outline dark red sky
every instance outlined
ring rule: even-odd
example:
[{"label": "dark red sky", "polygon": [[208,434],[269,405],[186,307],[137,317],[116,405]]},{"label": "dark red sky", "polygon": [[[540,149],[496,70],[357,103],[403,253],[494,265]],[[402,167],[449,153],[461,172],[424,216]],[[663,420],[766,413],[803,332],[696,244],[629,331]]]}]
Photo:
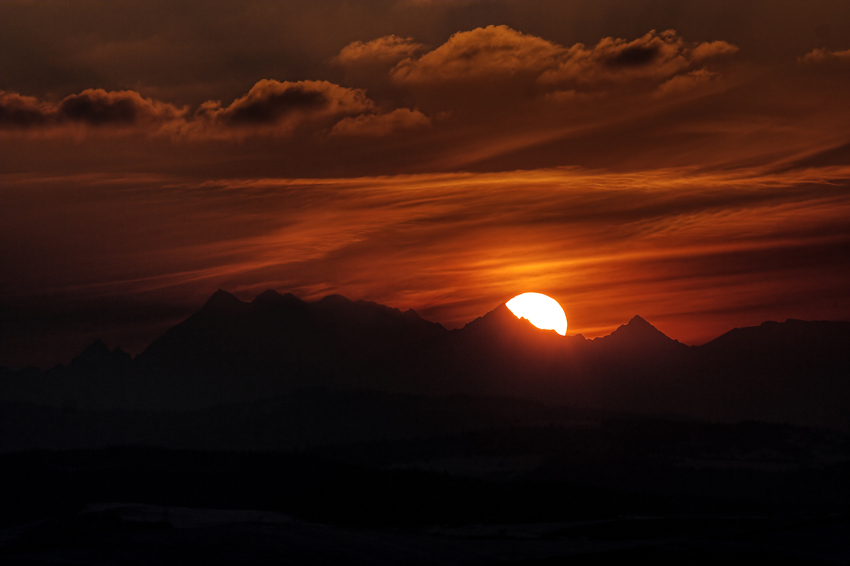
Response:
[{"label": "dark red sky", "polygon": [[789,318],[850,320],[850,2],[145,2],[0,2],[0,332],[0,364],[49,366],[69,359],[97,336],[134,353],[222,286],[246,300],[268,287],[313,300],[331,292],[410,309],[450,327],[460,326],[522,291],[544,292],[559,300],[567,312],[570,334],[601,335],[639,313],[676,339],[699,344],[733,327]]}]

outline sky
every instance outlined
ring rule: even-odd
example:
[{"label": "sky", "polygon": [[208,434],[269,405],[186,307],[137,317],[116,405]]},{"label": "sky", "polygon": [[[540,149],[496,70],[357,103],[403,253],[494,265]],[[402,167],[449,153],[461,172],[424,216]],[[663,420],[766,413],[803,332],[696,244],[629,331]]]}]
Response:
[{"label": "sky", "polygon": [[415,311],[449,328],[459,328],[521,292],[546,292],[565,307],[571,335],[602,336],[639,314],[682,343],[701,344],[735,327],[787,319],[850,320],[850,64],[850,2],[476,2],[470,1],[350,2],[1,2],[0,17],[0,366],[47,368],[68,361],[96,338],[134,353],[195,310],[219,287],[247,301],[269,287],[311,301],[332,293]]}]

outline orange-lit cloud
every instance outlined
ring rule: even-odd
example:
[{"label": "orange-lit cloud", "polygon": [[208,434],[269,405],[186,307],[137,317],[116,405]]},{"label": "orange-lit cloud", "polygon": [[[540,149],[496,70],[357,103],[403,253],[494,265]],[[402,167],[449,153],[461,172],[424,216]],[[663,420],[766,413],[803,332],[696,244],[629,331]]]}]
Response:
[{"label": "orange-lit cloud", "polygon": [[412,55],[400,61],[391,71],[392,78],[398,83],[410,85],[429,85],[445,83],[479,83],[483,81],[503,81],[534,83],[544,91],[553,89],[566,90],[572,89],[595,90],[630,84],[647,84],[652,87],[683,75],[693,77],[686,82],[698,84],[693,78],[708,76],[707,65],[736,53],[739,48],[725,41],[688,43],[673,30],[660,32],[652,31],[635,40],[604,38],[593,47],[577,44],[565,47],[539,37],[522,33],[503,25],[486,27],[454,34],[446,43],[420,56]]},{"label": "orange-lit cloud", "polygon": [[554,68],[548,70],[540,76],[540,83],[558,87],[595,89],[630,83],[656,85],[682,74],[702,70],[703,66],[717,59],[731,55],[738,51],[737,47],[723,41],[705,42],[697,44],[689,44],[672,29],[658,33],[654,30],[637,39],[630,41],[624,39],[604,38],[591,49],[579,44],[572,46]]},{"label": "orange-lit cloud", "polygon": [[718,79],[718,74],[714,72],[704,69],[701,69],[687,73],[676,75],[657,87],[655,93],[658,96],[673,96],[689,92],[704,86]]},{"label": "orange-lit cloud", "polygon": [[468,31],[456,33],[444,44],[418,58],[411,57],[401,61],[392,71],[392,78],[399,82],[416,84],[427,83],[479,81],[483,79],[501,79],[525,75],[536,76],[556,64],[565,51],[563,47],[541,38],[521,33],[506,26],[489,26]]},{"label": "orange-lit cloud", "polygon": [[394,35],[390,35],[366,42],[355,41],[344,47],[334,59],[334,62],[347,67],[392,67],[400,61],[413,57],[424,50],[425,46],[416,42],[411,38],[404,38]]},{"label": "orange-lit cloud", "polygon": [[816,48],[806,54],[798,59],[800,63],[808,65],[821,65],[829,63],[844,65],[850,65],[850,49],[842,51],[836,51],[826,48]]},{"label": "orange-lit cloud", "polygon": [[334,125],[330,133],[333,136],[385,136],[400,130],[418,129],[428,127],[431,123],[430,119],[419,111],[402,108],[383,114],[362,114],[355,117],[345,118]]}]

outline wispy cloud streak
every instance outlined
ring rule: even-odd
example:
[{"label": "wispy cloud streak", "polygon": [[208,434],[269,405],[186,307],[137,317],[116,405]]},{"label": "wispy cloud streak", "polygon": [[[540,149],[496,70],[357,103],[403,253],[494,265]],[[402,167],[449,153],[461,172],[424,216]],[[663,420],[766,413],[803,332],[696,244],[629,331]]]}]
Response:
[{"label": "wispy cloud streak", "polygon": [[700,342],[736,325],[756,323],[767,318],[850,318],[844,286],[850,274],[845,258],[850,250],[850,168],[837,167],[774,173],[752,171],[710,174],[681,169],[619,175],[564,168],[487,174],[439,174],[346,179],[230,180],[199,182],[168,178],[54,180],[9,176],[3,182],[5,203],[0,251],[4,264],[20,276],[3,283],[5,301],[44,301],[58,296],[82,300],[131,298],[196,305],[215,288],[225,287],[246,298],[267,288],[291,291],[309,300],[334,292],[415,310],[450,327],[462,325],[518,293],[535,290],[552,295],[566,305],[571,331],[598,336],[639,312],[679,339]]}]

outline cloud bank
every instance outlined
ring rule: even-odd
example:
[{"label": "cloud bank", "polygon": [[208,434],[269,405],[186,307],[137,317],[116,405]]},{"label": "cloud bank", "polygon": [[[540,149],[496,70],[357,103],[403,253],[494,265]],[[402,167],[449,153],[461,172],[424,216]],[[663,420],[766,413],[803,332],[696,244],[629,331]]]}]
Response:
[{"label": "cloud bank", "polygon": [[[352,80],[372,81],[362,87],[346,86],[325,80],[280,81],[266,78],[255,83],[245,94],[226,104],[219,100],[202,101],[193,109],[146,96],[134,90],[87,89],[54,102],[10,91],[0,93],[0,127],[4,132],[49,131],[58,136],[63,130],[92,135],[123,133],[163,134],[188,140],[235,139],[258,136],[325,135],[332,137],[382,137],[420,130],[433,123],[433,116],[417,107],[432,104],[434,89],[442,93],[443,112],[468,112],[469,100],[453,107],[464,87],[474,88],[477,98],[488,99],[499,93],[509,103],[514,90],[523,98],[565,102],[587,93],[620,94],[628,90],[655,90],[669,97],[721,79],[716,63],[734,54],[738,48],[724,41],[688,43],[674,31],[650,32],[635,40],[604,38],[591,48],[579,43],[569,47],[501,25],[493,25],[456,33],[431,51],[412,38],[389,35],[369,41],[355,41],[342,48],[332,62],[352,73]],[[505,109],[484,105],[480,107],[498,117]],[[381,90],[389,82],[398,96]],[[370,96],[370,88],[381,95],[381,101]]]}]

